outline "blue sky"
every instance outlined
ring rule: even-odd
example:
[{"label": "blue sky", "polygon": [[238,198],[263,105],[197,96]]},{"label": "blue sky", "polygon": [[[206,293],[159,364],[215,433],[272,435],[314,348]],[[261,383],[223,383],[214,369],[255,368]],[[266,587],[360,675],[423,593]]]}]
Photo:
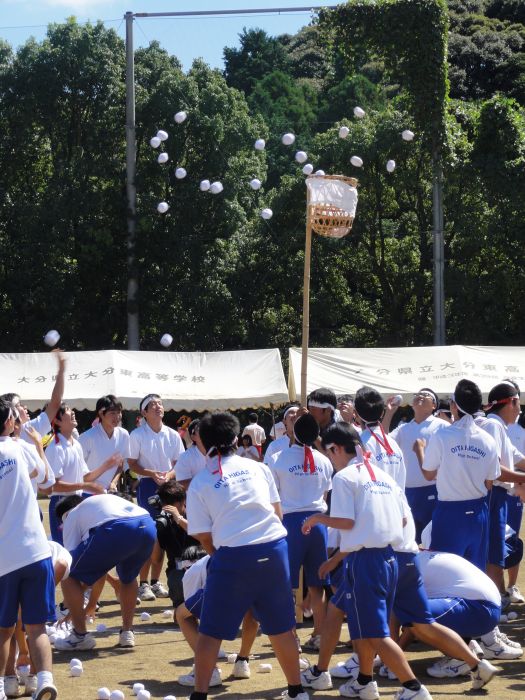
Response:
[{"label": "blue sky", "polygon": [[[304,0],[130,0],[125,2],[113,0],[0,0],[0,36],[15,47],[21,45],[32,35],[39,41],[45,36],[47,24],[61,21],[73,14],[79,22],[107,20],[107,26],[118,30],[119,35],[124,37],[124,24],[121,19],[126,11],[141,12],[186,11],[229,9],[292,7],[306,6],[311,4]],[[222,51],[225,46],[238,46],[238,35],[244,27],[261,27],[270,34],[293,33],[309,22],[309,13],[190,19],[149,18],[137,19],[135,23],[135,45],[143,45],[154,39],[182,61],[184,68],[189,68],[193,59],[200,57],[214,67],[222,67]],[[337,3],[333,1],[313,0],[311,7]]]}]

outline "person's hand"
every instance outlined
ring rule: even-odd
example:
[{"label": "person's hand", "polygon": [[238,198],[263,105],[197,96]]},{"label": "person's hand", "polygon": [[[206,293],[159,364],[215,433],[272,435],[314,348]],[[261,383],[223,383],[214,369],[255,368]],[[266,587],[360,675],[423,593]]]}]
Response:
[{"label": "person's hand", "polygon": [[354,406],[350,403],[345,402],[338,404],[338,409],[340,413],[342,420],[350,424],[354,423],[353,422],[354,416]]},{"label": "person's hand", "polygon": [[175,505],[171,505],[167,504],[162,506],[162,510],[168,513],[176,520],[177,520],[183,516]]},{"label": "person's hand", "polygon": [[308,407],[300,406],[296,414],[296,420],[303,415],[309,413],[309,412],[307,408]]},{"label": "person's hand", "polygon": [[386,403],[386,412],[390,413],[394,413],[396,412],[400,405],[399,395],[392,395],[387,398]]},{"label": "person's hand", "polygon": [[66,358],[65,354],[63,350],[59,348],[55,348],[50,352],[55,353],[58,363],[59,370],[61,369],[65,369],[66,362]]},{"label": "person's hand", "polygon": [[312,527],[319,522],[319,515],[315,514],[308,517],[302,524],[301,528],[302,534],[306,535],[310,534]]},{"label": "person's hand", "polygon": [[160,486],[161,485],[166,482],[166,473],[164,472],[158,472],[158,471],[153,473],[153,477],[152,477],[156,484]]}]

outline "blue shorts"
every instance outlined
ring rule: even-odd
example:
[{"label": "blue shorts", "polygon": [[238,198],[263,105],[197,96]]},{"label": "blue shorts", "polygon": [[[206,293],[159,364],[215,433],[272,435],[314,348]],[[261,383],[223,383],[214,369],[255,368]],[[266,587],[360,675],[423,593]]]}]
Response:
[{"label": "blue shorts", "polygon": [[507,523],[519,537],[523,513],[523,504],[520,497],[511,495],[507,492],[506,501],[507,499]]},{"label": "blue shorts", "polygon": [[314,586],[321,587],[330,581],[328,576],[324,581],[318,577],[318,568],[328,559],[327,550],[327,527],[320,524],[313,526],[309,535],[303,535],[301,531],[302,523],[311,515],[318,513],[318,511],[305,511],[286,514],[283,518],[283,524],[287,531],[288,553],[292,588],[296,589],[299,585],[299,571],[303,565],[304,579],[307,586]]},{"label": "blue shorts", "polygon": [[389,546],[385,548],[365,548],[348,554],[345,581],[346,610],[350,635],[351,640],[360,639],[383,638],[390,636],[389,620],[392,609],[397,581],[397,561],[392,548]]},{"label": "blue shorts", "polygon": [[411,623],[422,624],[431,624],[434,620],[430,611],[428,598],[424,586],[417,553],[397,552],[395,554],[398,564],[398,577],[393,606],[394,613],[402,625],[407,625]]},{"label": "blue shorts", "polygon": [[419,545],[421,542],[421,533],[426,526],[432,519],[433,513],[437,500],[437,490],[435,484],[432,485],[405,489],[405,494],[413,515],[416,531],[416,540]]},{"label": "blue shorts", "polygon": [[141,507],[148,511],[153,518],[159,515],[160,510],[157,506],[148,504],[148,498],[156,494],[158,489],[158,486],[152,478],[146,477],[141,477],[136,490],[137,504]]},{"label": "blue shorts", "polygon": [[66,494],[62,495],[51,495],[49,502],[49,523],[51,535],[51,538],[53,541],[63,545],[62,526],[57,517],[55,511],[56,507],[58,503]]},{"label": "blue shorts", "polygon": [[201,633],[219,639],[234,640],[245,613],[251,608],[254,615],[259,620],[263,633],[270,635],[278,635],[295,628],[295,610],[290,579],[286,539],[282,538],[276,541],[239,547],[221,547],[212,556],[209,564],[199,629]]},{"label": "blue shorts", "polygon": [[184,601],[184,605],[188,610],[195,618],[200,619],[202,614],[202,606],[204,595],[204,588],[202,588],[197,590],[194,594]]},{"label": "blue shorts", "polygon": [[54,571],[51,557],[49,557],[16,570],[0,577],[0,628],[8,628],[13,626],[17,623],[19,606],[21,607],[22,621],[25,625],[37,625],[56,620],[55,611],[55,594]]},{"label": "blue shorts", "polygon": [[487,557],[488,527],[488,506],[485,498],[462,501],[438,501],[432,519],[432,525],[431,550],[456,554],[466,559],[485,572]]},{"label": "blue shorts", "polygon": [[116,566],[119,579],[124,584],[131,583],[138,575],[143,565],[150,557],[156,538],[156,528],[152,519],[148,516],[138,516],[112,520],[92,529],[89,537],[86,541],[82,542],[71,552],[73,560],[69,576],[86,584],[92,584]]},{"label": "blue shorts", "polygon": [[435,621],[451,629],[464,638],[477,637],[486,634],[492,630],[499,624],[501,607],[487,601],[475,600],[468,600],[460,598],[438,598],[429,600],[430,609],[434,617]]},{"label": "blue shorts", "polygon": [[489,535],[488,558],[489,563],[503,568],[505,561],[505,532],[507,520],[507,490],[499,486],[493,486],[487,496],[489,507]]}]

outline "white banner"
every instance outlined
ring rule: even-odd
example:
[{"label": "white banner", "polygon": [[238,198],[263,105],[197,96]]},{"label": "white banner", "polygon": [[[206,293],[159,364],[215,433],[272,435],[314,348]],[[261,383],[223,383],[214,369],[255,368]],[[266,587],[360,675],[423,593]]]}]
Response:
[{"label": "white banner", "polygon": [[[127,351],[110,350],[66,353],[67,363],[64,399],[76,409],[94,409],[97,399],[106,394],[115,394],[127,410],[137,410],[142,397],[149,393],[157,393],[163,398],[166,409],[180,411],[224,409],[235,409],[282,404],[289,400],[279,349],[202,353]],[[50,398],[57,371],[57,362],[54,353],[0,354],[1,393],[17,392],[30,410],[41,408]]]}]

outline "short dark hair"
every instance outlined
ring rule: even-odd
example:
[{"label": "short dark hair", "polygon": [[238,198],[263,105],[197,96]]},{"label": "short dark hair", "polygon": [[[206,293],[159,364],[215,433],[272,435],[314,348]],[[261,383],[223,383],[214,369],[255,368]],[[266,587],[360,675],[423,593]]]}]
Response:
[{"label": "short dark hair", "polygon": [[96,407],[96,413],[98,414],[101,410],[105,413],[110,410],[122,411],[123,409],[122,403],[113,395],[109,394],[102,397],[97,400]]},{"label": "short dark hair", "polygon": [[0,400],[2,400],[6,402],[11,403],[15,397],[19,397],[19,394],[15,393],[7,393],[0,395]]},{"label": "short dark hair", "polygon": [[79,495],[77,494],[72,494],[61,499],[57,504],[55,508],[55,513],[57,518],[61,523],[63,518],[64,514],[76,507],[85,500]]},{"label": "short dark hair", "polygon": [[343,447],[346,453],[351,455],[356,453],[356,447],[363,447],[359,434],[354,427],[343,421],[339,421],[329,426],[324,432],[322,436],[322,444],[325,449],[328,444],[334,444]]},{"label": "short dark hair", "polygon": [[199,431],[200,438],[207,452],[214,448],[216,453],[223,455],[230,454],[234,451],[234,445],[235,439],[240,430],[239,422],[235,416],[228,412],[216,412],[203,417],[200,422]]},{"label": "short dark hair", "polygon": [[257,413],[253,412],[248,415],[248,417],[250,422],[258,422],[258,417]]},{"label": "short dark hair", "polygon": [[253,446],[253,442],[251,436],[248,434],[244,435],[241,435],[241,441],[247,440],[249,444],[249,446]]},{"label": "short dark hair", "polygon": [[432,394],[435,405],[437,407],[439,403],[439,398],[435,391],[432,389],[428,387],[424,387],[420,389],[418,393],[421,392],[427,392],[431,394]]},{"label": "short dark hair", "polygon": [[350,394],[342,394],[337,396],[337,403],[354,403],[354,397]]},{"label": "short dark hair", "polygon": [[498,413],[503,409],[507,402],[505,400],[515,397],[520,392],[516,389],[516,385],[512,382],[505,381],[498,384],[491,389],[488,396],[489,407],[486,409],[488,413]]},{"label": "short dark hair", "polygon": [[325,387],[321,387],[312,391],[307,398],[307,404],[313,401],[320,403],[327,403],[331,405],[335,411],[337,404],[337,399],[335,393],[330,389]]},{"label": "short dark hair", "polygon": [[364,386],[357,391],[354,404],[355,409],[359,417],[366,423],[377,423],[382,419],[385,409],[385,403],[380,393],[376,390],[368,386]]},{"label": "short dark hair", "polygon": [[169,505],[179,503],[183,503],[186,499],[186,491],[182,485],[174,479],[170,479],[160,485],[157,490],[157,493],[162,504],[167,504]]},{"label": "short dark hair", "polygon": [[190,423],[188,427],[188,434],[191,436],[195,434],[198,430],[199,429],[200,421],[199,419],[195,419],[190,422]]},{"label": "short dark hair", "polygon": [[459,414],[463,415],[467,414],[472,415],[482,409],[482,394],[477,384],[467,379],[461,379],[455,387],[453,399],[457,406]]},{"label": "short dark hair", "polygon": [[[142,410],[147,410],[147,405],[144,409],[143,407],[144,402],[145,402],[149,399],[161,399],[161,396],[155,393],[150,393],[143,397],[143,398],[140,402],[139,406],[139,410],[142,412]],[[149,401],[148,404],[149,406]]]},{"label": "short dark hair", "polygon": [[0,419],[1,431],[4,431],[5,424],[11,414],[13,414],[13,410],[11,402],[4,399],[0,399]]},{"label": "short dark hair", "polygon": [[319,436],[320,432],[319,425],[311,413],[305,413],[296,420],[293,430],[296,441],[301,445],[312,446]]}]

